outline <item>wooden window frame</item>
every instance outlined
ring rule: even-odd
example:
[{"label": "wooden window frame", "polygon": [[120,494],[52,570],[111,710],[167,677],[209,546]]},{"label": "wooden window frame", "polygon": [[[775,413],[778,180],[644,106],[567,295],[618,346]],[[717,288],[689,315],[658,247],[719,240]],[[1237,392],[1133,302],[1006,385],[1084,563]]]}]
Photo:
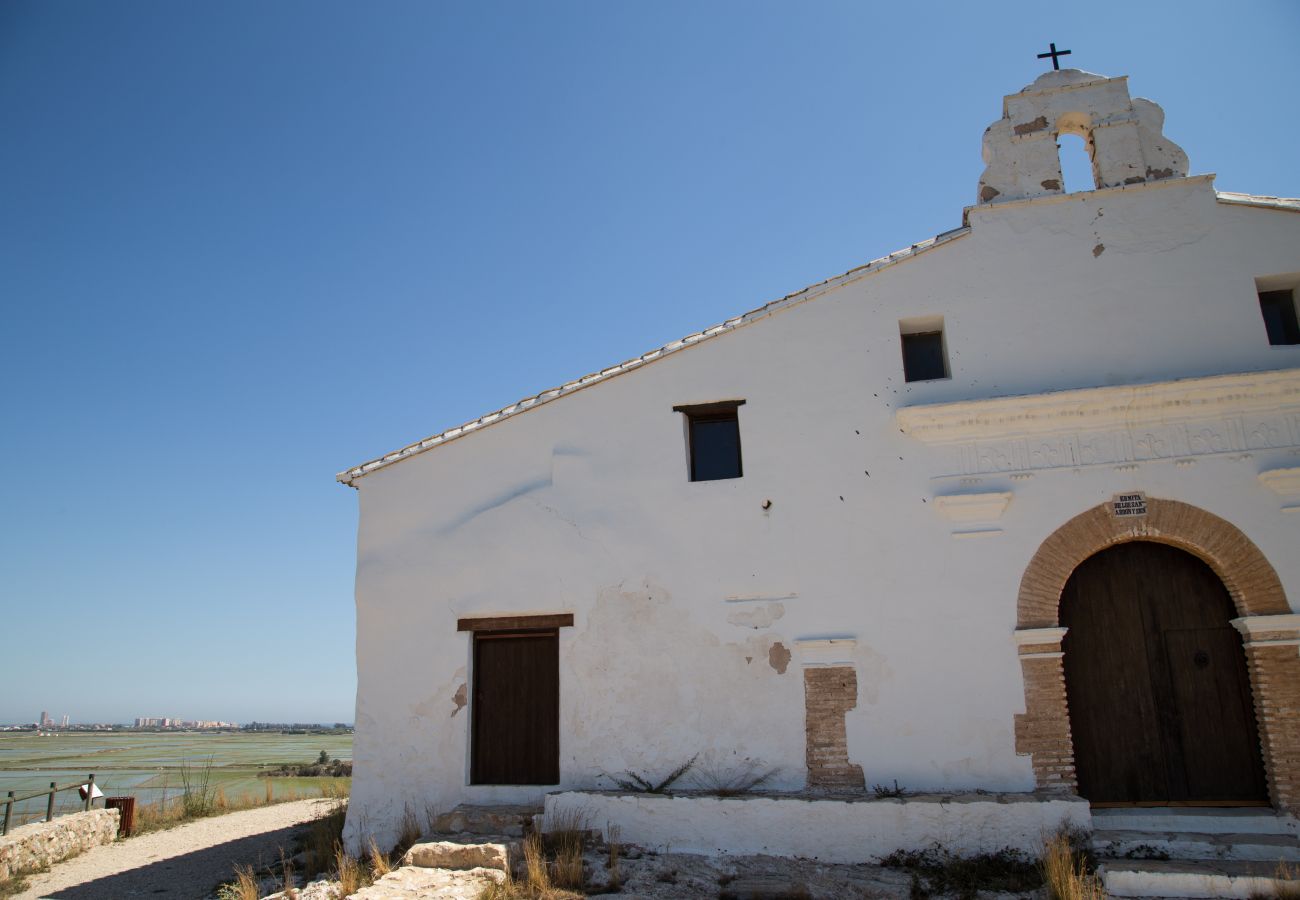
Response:
[{"label": "wooden window frame", "polygon": [[[742,399],[699,404],[679,405],[672,407],[674,412],[681,413],[685,416],[688,474],[689,480],[693,483],[703,481],[723,481],[736,479],[744,476],[742,443],[740,439],[738,408],[747,402]],[[708,423],[710,422],[734,422],[736,427],[736,474],[723,477],[702,479],[697,477],[694,427],[695,423]]]}]

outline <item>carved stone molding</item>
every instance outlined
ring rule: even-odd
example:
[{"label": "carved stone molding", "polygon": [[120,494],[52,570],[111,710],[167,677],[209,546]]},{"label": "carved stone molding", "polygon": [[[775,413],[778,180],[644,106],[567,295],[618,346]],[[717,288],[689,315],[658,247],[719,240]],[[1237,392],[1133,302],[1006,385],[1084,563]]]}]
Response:
[{"label": "carved stone molding", "polygon": [[1013,494],[1009,492],[986,492],[942,495],[935,497],[934,507],[942,516],[950,521],[963,524],[996,521],[1001,518],[1011,501]]},{"label": "carved stone molding", "polygon": [[947,475],[970,475],[1103,465],[1129,465],[1152,460],[1188,461],[1192,457],[1300,447],[1300,369],[1216,376],[1142,385],[1084,389],[901,408],[895,415],[901,432],[948,450]]}]

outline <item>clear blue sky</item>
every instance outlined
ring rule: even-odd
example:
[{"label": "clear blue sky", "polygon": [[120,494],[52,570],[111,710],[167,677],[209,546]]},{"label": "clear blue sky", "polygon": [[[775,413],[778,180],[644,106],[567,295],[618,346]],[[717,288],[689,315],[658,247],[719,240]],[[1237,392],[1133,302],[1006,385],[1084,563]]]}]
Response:
[{"label": "clear blue sky", "polygon": [[32,721],[42,709],[78,720],[123,720],[140,714],[232,719],[352,721],[356,495],[333,481],[337,471],[562,381],[608,365],[958,224],[981,171],[980,136],[1013,93],[1046,68],[1034,55],[1051,41],[1075,51],[1065,62],[1103,74],[1129,74],[1132,90],[1165,106],[1167,133],[1225,190],[1299,196],[1300,5],[1291,0],[1221,3],[697,3],[15,2],[0,2],[0,367],[5,384],[0,434],[5,474],[0,524],[0,721]]}]

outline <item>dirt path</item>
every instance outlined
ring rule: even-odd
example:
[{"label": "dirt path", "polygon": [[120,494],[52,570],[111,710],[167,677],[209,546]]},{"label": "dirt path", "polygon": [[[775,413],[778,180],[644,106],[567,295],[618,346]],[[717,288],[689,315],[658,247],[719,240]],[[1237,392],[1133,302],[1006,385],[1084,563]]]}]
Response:
[{"label": "dirt path", "polygon": [[218,884],[232,879],[235,864],[267,865],[279,859],[281,847],[289,854],[302,825],[329,812],[333,801],[307,799],[198,820],[185,825],[97,847],[80,856],[53,866],[48,873],[30,876],[28,889],[15,899],[58,898],[62,900],[110,900],[133,897],[149,897],[193,900],[208,897]]}]

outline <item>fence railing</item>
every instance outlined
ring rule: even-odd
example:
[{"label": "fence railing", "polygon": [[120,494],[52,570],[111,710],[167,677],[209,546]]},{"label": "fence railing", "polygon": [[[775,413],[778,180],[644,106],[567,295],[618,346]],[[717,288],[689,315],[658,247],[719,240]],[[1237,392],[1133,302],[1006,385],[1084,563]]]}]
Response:
[{"label": "fence railing", "polygon": [[90,810],[94,799],[95,777],[92,772],[86,780],[60,786],[51,781],[49,788],[17,796],[14,791],[8,791],[4,800],[5,808],[2,827],[0,825],[0,835],[6,835],[10,829],[13,809],[15,804],[27,801],[44,795],[48,795],[45,821],[50,821],[54,817],[55,795],[60,792],[85,788],[84,810]]}]

